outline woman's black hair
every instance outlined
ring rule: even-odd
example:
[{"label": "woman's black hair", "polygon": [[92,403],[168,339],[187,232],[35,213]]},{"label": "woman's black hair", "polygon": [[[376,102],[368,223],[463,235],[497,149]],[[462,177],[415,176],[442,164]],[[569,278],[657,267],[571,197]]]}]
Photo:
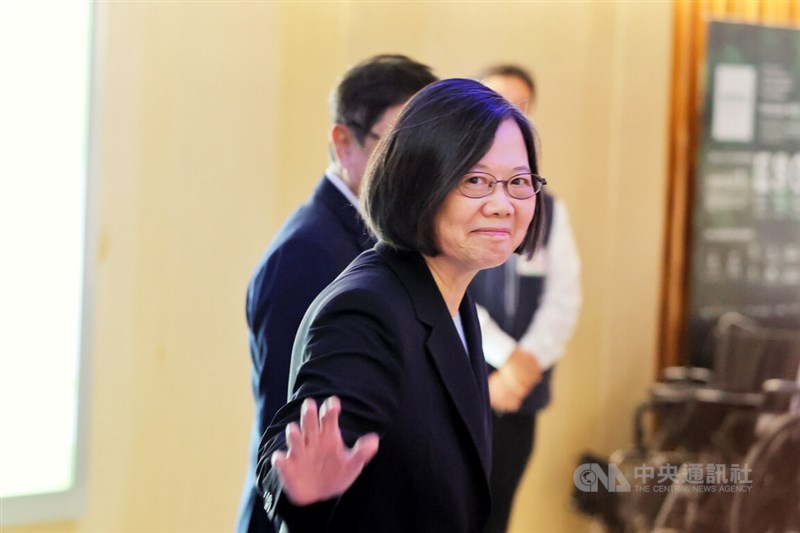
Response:
[{"label": "woman's black hair", "polygon": [[[373,233],[386,243],[396,248],[416,251],[431,257],[440,253],[435,232],[435,217],[446,197],[458,184],[461,178],[479,162],[492,146],[496,132],[503,121],[513,119],[520,128],[526,148],[531,172],[538,174],[536,144],[532,126],[522,113],[498,94],[477,81],[465,79],[447,79],[429,85],[409,100],[390,132],[384,136],[373,154],[366,172],[362,200],[366,220]],[[531,256],[542,232],[544,213],[544,195],[541,191],[536,197],[536,211],[525,237],[516,252]]]}]

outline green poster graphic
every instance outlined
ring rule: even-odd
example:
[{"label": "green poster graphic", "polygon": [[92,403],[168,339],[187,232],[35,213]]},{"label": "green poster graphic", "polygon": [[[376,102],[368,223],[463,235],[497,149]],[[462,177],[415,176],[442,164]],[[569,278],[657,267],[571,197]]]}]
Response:
[{"label": "green poster graphic", "polygon": [[706,339],[717,319],[726,311],[737,311],[767,326],[800,329],[800,30],[733,23],[710,22],[705,77],[706,83],[696,172],[690,274],[689,351],[693,364],[710,364]]}]

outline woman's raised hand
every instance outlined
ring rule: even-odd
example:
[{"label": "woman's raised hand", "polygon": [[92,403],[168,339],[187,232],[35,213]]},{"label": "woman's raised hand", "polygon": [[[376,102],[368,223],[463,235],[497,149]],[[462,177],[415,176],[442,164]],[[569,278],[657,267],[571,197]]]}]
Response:
[{"label": "woman's raised hand", "polygon": [[326,500],[344,493],[353,483],[360,474],[363,468],[378,452],[379,437],[373,432],[359,438],[351,449],[344,445],[338,423],[341,406],[339,399],[333,396],[324,401],[318,415],[316,402],[309,397],[302,403],[300,425],[291,422],[286,428],[287,452],[275,451],[271,458],[273,467],[277,469],[284,491],[293,504],[300,506]]}]

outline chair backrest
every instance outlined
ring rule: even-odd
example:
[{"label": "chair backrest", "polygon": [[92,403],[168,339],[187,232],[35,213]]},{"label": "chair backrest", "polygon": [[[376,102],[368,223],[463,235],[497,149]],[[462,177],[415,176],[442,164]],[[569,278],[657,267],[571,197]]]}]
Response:
[{"label": "chair backrest", "polygon": [[800,364],[800,329],[793,330],[769,328],[760,326],[753,321],[736,313],[730,313],[722,316],[715,329],[716,343],[714,354],[714,373],[712,386],[728,392],[760,392],[763,382],[769,379],[776,379],[796,380]]}]

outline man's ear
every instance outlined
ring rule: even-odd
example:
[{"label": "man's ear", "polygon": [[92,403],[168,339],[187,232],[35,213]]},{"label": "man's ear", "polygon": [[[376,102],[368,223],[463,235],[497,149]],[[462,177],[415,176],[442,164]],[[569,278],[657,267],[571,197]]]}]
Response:
[{"label": "man's ear", "polygon": [[342,166],[347,167],[353,147],[356,142],[356,140],[351,130],[342,124],[337,123],[331,128],[330,137],[331,145],[333,149],[335,158]]}]

